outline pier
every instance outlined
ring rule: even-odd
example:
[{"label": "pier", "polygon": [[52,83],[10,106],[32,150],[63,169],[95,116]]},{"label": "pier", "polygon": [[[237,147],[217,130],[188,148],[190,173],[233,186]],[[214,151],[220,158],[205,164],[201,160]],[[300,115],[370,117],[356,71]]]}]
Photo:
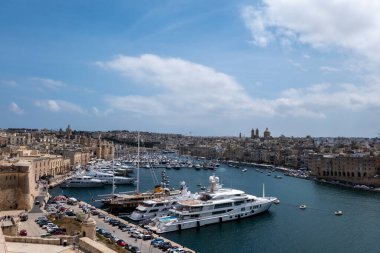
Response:
[{"label": "pier", "polygon": [[[160,249],[151,245],[151,240],[146,240],[135,238],[130,237],[129,233],[121,231],[117,226],[113,226],[97,215],[90,215],[96,222],[98,228],[103,229],[111,233],[115,236],[123,240],[130,245],[139,247],[141,250],[141,252],[152,253],[161,253],[164,252]],[[122,223],[135,228],[140,231],[144,232],[148,234],[149,232],[143,228],[111,214],[103,210],[97,208],[96,210],[107,217],[118,220]],[[165,242],[170,242],[172,246],[177,246],[181,248],[187,252],[195,253],[195,251],[166,238],[160,235],[155,234],[154,232],[150,232],[154,238],[162,238]],[[89,207],[93,207],[93,206],[83,201],[79,201],[78,205],[70,206],[76,212],[80,212],[81,210],[80,206],[84,205]]]}]

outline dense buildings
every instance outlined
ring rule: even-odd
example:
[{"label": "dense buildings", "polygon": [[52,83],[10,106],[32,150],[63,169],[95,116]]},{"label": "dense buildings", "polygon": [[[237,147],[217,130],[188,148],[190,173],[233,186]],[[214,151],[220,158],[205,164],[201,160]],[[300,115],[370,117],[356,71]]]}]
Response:
[{"label": "dense buildings", "polygon": [[[304,138],[294,137],[272,137],[269,128],[265,129],[261,137],[258,129],[251,129],[251,137],[211,137],[189,136],[174,134],[164,134],[140,132],[140,146],[151,152],[167,150],[175,151],[180,155],[189,155],[226,161],[231,160],[235,161],[270,165],[311,171],[311,175],[318,179],[350,185],[366,185],[380,188],[380,138],[313,138],[309,136]],[[137,143],[137,132],[121,131],[95,132],[74,131],[69,125],[65,131],[61,130],[56,131],[44,129],[7,129],[0,132],[0,190],[7,193],[0,198],[0,209],[7,209],[17,208],[30,209],[34,199],[41,189],[41,180],[52,180],[64,176],[78,165],[85,165],[92,159],[110,159],[128,154],[136,151]]]}]

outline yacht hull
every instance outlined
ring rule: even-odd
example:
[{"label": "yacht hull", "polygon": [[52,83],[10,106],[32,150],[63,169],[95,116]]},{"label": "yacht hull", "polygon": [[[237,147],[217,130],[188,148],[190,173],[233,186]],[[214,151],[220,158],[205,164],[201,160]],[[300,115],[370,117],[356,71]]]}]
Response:
[{"label": "yacht hull", "polygon": [[230,221],[253,216],[264,212],[268,210],[272,205],[272,201],[263,204],[257,209],[253,210],[249,210],[245,212],[241,212],[240,210],[236,209],[228,213],[220,215],[214,215],[214,216],[195,219],[191,219],[178,221],[172,220],[174,221],[169,221],[165,223],[159,223],[158,226],[150,226],[150,228],[157,233],[163,233],[176,231],[186,229],[199,227],[207,225],[212,224]]}]

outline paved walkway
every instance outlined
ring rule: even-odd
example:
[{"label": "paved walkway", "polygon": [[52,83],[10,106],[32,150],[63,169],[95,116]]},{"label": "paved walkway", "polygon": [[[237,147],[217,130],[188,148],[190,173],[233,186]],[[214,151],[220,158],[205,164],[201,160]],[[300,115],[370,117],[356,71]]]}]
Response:
[{"label": "paved walkway", "polygon": [[6,242],[7,250],[8,248],[8,253],[39,253],[43,252],[48,253],[77,253],[81,251],[74,251],[71,246],[65,246],[67,247],[53,245],[41,244],[22,243],[10,242]]}]

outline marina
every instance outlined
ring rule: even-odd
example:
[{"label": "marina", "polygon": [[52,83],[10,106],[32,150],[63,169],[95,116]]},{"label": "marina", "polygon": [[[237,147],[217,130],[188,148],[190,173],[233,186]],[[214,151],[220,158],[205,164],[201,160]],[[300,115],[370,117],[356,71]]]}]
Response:
[{"label": "marina", "polygon": [[[276,196],[281,202],[271,207],[269,211],[261,214],[243,219],[173,232],[163,234],[166,238],[199,252],[251,252],[253,246],[257,252],[377,252],[372,249],[380,248],[380,243],[377,239],[377,233],[380,222],[378,218],[378,211],[380,207],[380,195],[376,192],[372,192],[326,184],[294,177],[284,177],[280,180],[276,179],[276,175],[283,177],[283,173],[278,171],[272,172],[272,176],[267,176],[268,170],[263,168],[249,167],[243,166],[239,169],[222,164],[216,171],[191,168],[182,168],[178,170],[165,170],[173,186],[185,179],[189,190],[193,192],[200,192],[200,185],[207,186],[209,177],[215,173],[220,177],[222,183],[225,187],[238,189],[250,193],[261,193],[264,182],[267,196]],[[92,202],[92,198],[96,199],[98,195],[107,194],[112,190],[109,184],[102,188],[92,188],[87,190],[71,188],[62,189],[57,187],[50,190],[53,195],[64,193],[100,207],[102,202]],[[140,169],[141,192],[151,190],[154,183],[150,170]],[[116,187],[116,192],[125,192],[134,190],[136,186],[126,185],[121,185]],[[306,211],[298,209],[301,204],[307,205]],[[166,169],[163,168],[155,169],[157,175]],[[335,215],[336,210],[341,210],[344,215]],[[248,169],[245,173],[241,173],[242,168]],[[363,230],[368,231],[367,235],[361,234]],[[366,240],[359,240],[365,235]],[[360,203],[361,209],[356,207]]]}]

